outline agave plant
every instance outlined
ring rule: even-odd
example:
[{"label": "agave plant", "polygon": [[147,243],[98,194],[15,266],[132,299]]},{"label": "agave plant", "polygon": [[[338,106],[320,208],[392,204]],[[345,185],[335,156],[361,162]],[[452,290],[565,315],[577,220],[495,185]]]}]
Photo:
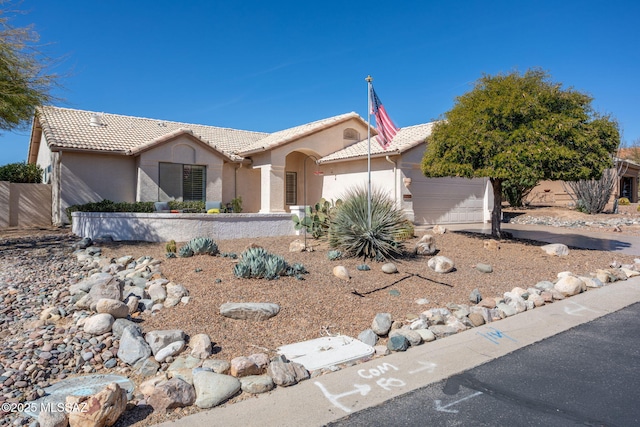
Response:
[{"label": "agave plant", "polygon": [[330,250],[327,252],[327,256],[328,260],[332,261],[340,259],[342,256],[342,252],[338,250]]},{"label": "agave plant", "polygon": [[258,247],[253,247],[245,250],[241,255],[240,260],[234,267],[234,276],[241,278],[265,278],[269,280],[276,279],[283,275],[295,276],[296,277],[307,272],[302,264],[297,263],[290,267],[282,256],[267,252],[264,248]]},{"label": "agave plant", "polygon": [[191,249],[195,255],[204,254],[208,254],[214,256],[218,253],[218,247],[216,243],[210,238],[206,237],[198,237],[190,240],[187,244]]},{"label": "agave plant", "polygon": [[179,257],[184,257],[182,258],[190,257],[194,255],[194,253],[190,246],[187,244],[186,244],[179,249],[178,254]]},{"label": "agave plant", "polygon": [[407,221],[402,212],[388,196],[378,190],[371,192],[371,224],[368,223],[368,193],[366,188],[357,187],[348,191],[343,203],[337,208],[332,220],[329,232],[329,242],[332,247],[337,248],[349,256],[367,258],[378,261],[397,258],[403,254],[404,248],[400,236],[404,237],[407,233]]}]

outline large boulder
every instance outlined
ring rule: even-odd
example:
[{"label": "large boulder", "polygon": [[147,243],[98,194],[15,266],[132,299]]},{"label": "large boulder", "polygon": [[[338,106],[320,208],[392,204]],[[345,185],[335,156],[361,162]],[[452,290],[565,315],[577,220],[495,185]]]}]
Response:
[{"label": "large boulder", "polygon": [[111,383],[103,390],[93,395],[85,396],[76,396],[70,395],[66,397],[66,408],[70,409],[69,416],[69,427],[99,427],[112,426],[118,419],[126,409],[127,401],[127,395],[125,390],[120,387],[117,383]]}]

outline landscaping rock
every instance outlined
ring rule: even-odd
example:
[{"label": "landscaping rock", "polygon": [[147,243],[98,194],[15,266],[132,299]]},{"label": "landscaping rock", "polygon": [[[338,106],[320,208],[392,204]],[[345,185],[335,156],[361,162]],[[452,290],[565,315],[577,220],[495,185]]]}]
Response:
[{"label": "landscaping rock", "polygon": [[333,269],[333,275],[338,278],[344,280],[350,280],[350,275],[346,267],[342,266],[335,266]]},{"label": "landscaping rock", "polygon": [[85,396],[75,396],[71,395],[66,397],[66,405],[70,407],[82,408],[84,410],[71,411],[68,415],[70,427],[83,426],[110,426],[114,424],[126,409],[127,401],[126,391],[117,384],[113,383],[108,385],[105,389],[93,395]]},{"label": "landscaping rock", "polygon": [[151,394],[147,400],[148,404],[152,406],[155,411],[164,412],[169,409],[189,406],[193,405],[196,399],[196,393],[194,387],[180,378],[173,378],[156,384]]},{"label": "landscaping rock", "polygon": [[201,359],[207,359],[211,355],[212,351],[212,343],[210,337],[206,334],[196,334],[190,338],[189,343],[191,350],[191,356]]},{"label": "landscaping rock", "polygon": [[98,300],[96,304],[96,311],[99,313],[105,313],[109,314],[115,318],[126,318],[129,314],[129,307],[123,302],[119,300],[113,299],[103,298]]},{"label": "landscaping rock", "polygon": [[391,351],[395,351],[397,352],[402,351],[406,351],[409,346],[409,342],[405,336],[401,335],[395,335],[390,337],[387,344],[387,348]]},{"label": "landscaping rock", "polygon": [[175,342],[181,342],[184,347],[185,333],[181,330],[155,330],[148,332],[145,336],[145,340],[149,345],[154,356],[158,354],[162,349]]},{"label": "landscaping rock", "polygon": [[381,266],[381,269],[384,273],[389,274],[393,274],[398,272],[398,270],[395,264],[393,263],[386,263]]},{"label": "landscaping rock", "polygon": [[206,409],[214,407],[234,396],[241,388],[241,383],[237,378],[227,375],[223,375],[202,370],[194,373],[193,377],[193,381],[197,397],[194,404],[201,409]]},{"label": "landscaping rock", "polygon": [[225,303],[220,306],[220,314],[226,317],[241,320],[248,320],[261,321],[266,320],[278,314],[280,309],[279,305],[271,303]]},{"label": "landscaping rock", "polygon": [[391,314],[389,313],[377,313],[372,323],[371,329],[379,336],[386,336],[391,328],[392,323]]},{"label": "landscaping rock", "polygon": [[309,373],[305,367],[299,363],[287,361],[283,356],[270,363],[267,369],[267,373],[273,380],[276,385],[285,387],[296,384],[300,381],[307,379],[310,377]]},{"label": "landscaping rock", "polygon": [[554,288],[565,296],[571,296],[580,293],[584,290],[586,290],[586,286],[584,282],[580,278],[573,276],[565,276],[558,280],[554,287]]},{"label": "landscaping rock", "polygon": [[242,391],[247,393],[254,394],[259,394],[264,393],[270,391],[275,387],[275,383],[271,377],[267,375],[253,375],[240,378],[241,388]]},{"label": "landscaping rock", "polygon": [[371,329],[367,329],[363,331],[358,335],[358,340],[370,346],[375,346],[378,340],[378,335]]},{"label": "landscaping rock", "polygon": [[134,365],[139,361],[146,359],[152,354],[151,349],[142,336],[138,328],[131,326],[126,326],[123,331],[117,354],[118,358],[129,365]]},{"label": "landscaping rock", "polygon": [[561,256],[565,256],[569,255],[569,249],[566,245],[558,243],[553,243],[555,244],[549,244],[542,246],[541,245],[541,249],[547,253],[548,255]]},{"label": "landscaping rock", "polygon": [[100,314],[97,314],[86,319],[84,323],[84,331],[90,334],[95,335],[101,335],[110,331],[114,322],[114,318],[111,314],[104,313]]},{"label": "landscaping rock", "polygon": [[428,267],[434,271],[438,273],[448,273],[454,270],[454,262],[448,258],[443,256],[436,256],[428,260]]}]

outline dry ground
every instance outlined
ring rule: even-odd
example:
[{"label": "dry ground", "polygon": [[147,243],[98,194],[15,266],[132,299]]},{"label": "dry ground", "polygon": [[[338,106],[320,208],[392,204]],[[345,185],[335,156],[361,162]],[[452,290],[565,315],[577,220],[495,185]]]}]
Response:
[{"label": "dry ground", "polygon": [[[599,268],[607,268],[613,260],[631,264],[634,257],[596,251],[573,249],[568,257],[549,256],[539,248],[543,243],[528,241],[502,240],[499,250],[483,249],[488,236],[448,232],[435,238],[439,253],[455,261],[456,271],[446,274],[437,274],[427,267],[428,257],[407,257],[396,261],[399,272],[391,275],[381,272],[381,263],[368,262],[371,271],[359,271],[356,267],[364,262],[360,259],[327,260],[327,243],[307,238],[307,243],[315,249],[311,252],[291,253],[288,249],[295,236],[217,241],[220,251],[240,254],[250,244],[257,244],[269,251],[284,256],[288,263],[301,262],[309,272],[302,281],[288,276],[273,280],[236,278],[233,274],[234,259],[206,256],[166,259],[164,244],[137,244],[115,243],[103,247],[103,254],[108,257],[149,255],[163,260],[162,271],[168,279],[186,286],[191,296],[189,303],[151,315],[142,315],[144,330],[181,328],[189,334],[207,333],[215,344],[218,358],[230,359],[238,356],[267,351],[272,356],[278,346],[330,334],[341,334],[356,337],[362,330],[369,328],[376,313],[389,312],[395,320],[409,321],[428,308],[443,307],[450,303],[468,304],[471,291],[477,287],[483,297],[497,297],[517,286],[527,288],[542,280],[554,280],[562,270],[587,275]],[[226,302],[271,302],[281,305],[281,311],[276,317],[262,322],[232,320],[219,315],[219,306]],[[332,274],[333,266],[344,265],[351,275],[350,281],[341,280]],[[477,271],[474,267],[477,263],[492,264],[494,272],[488,274]],[[417,241],[416,237],[405,242],[407,248],[412,249]],[[428,300],[429,304],[417,304],[418,300]]]},{"label": "dry ground", "polygon": [[[102,245],[104,256],[116,258],[127,254],[136,257],[147,255],[163,260],[162,271],[167,278],[186,287],[191,298],[188,304],[161,311],[154,315],[141,315],[144,331],[159,329],[182,329],[189,335],[206,332],[215,344],[215,358],[227,359],[262,352],[274,355],[278,346],[315,338],[328,334],[342,334],[356,337],[362,330],[369,328],[376,313],[389,312],[395,320],[408,321],[429,308],[445,306],[450,303],[468,304],[471,291],[477,287],[484,298],[497,297],[517,286],[526,288],[542,280],[554,280],[558,272],[569,271],[579,274],[588,274],[599,268],[607,268],[612,261],[631,263],[634,257],[599,251],[572,249],[567,257],[551,257],[539,248],[543,243],[531,241],[501,240],[499,250],[485,250],[483,243],[489,236],[448,232],[435,238],[439,254],[454,259],[456,271],[446,274],[437,274],[427,267],[428,257],[407,257],[396,261],[399,272],[391,275],[382,272],[380,263],[368,262],[371,271],[359,271],[355,267],[363,263],[360,259],[327,260],[327,243],[307,237],[307,243],[315,249],[311,252],[289,253],[289,244],[299,236],[227,240],[217,242],[221,252],[241,253],[249,244],[258,244],[271,252],[283,255],[289,264],[301,262],[309,272],[301,281],[286,276],[277,280],[238,279],[233,274],[234,259],[206,256],[165,259],[165,243],[118,242]],[[219,306],[226,302],[272,302],[281,305],[280,314],[264,322],[232,320],[219,315]],[[180,417],[196,411],[195,407],[176,410],[165,415],[142,410],[128,411],[118,422],[118,426],[145,426]],[[592,220],[596,217],[564,209],[547,208],[511,211],[511,215],[522,214]],[[13,229],[0,231],[0,239],[57,233],[69,233],[68,229],[43,229],[32,230]],[[332,275],[333,266],[344,265],[352,276],[348,282]],[[476,263],[492,264],[493,273],[482,273],[473,268]],[[411,250],[420,236],[405,241],[406,248]],[[638,216],[634,206],[621,216]],[[623,227],[622,232],[633,234],[637,231],[632,227]],[[428,304],[417,304],[420,299],[428,299]],[[612,219],[614,215],[601,215],[602,219]]]}]

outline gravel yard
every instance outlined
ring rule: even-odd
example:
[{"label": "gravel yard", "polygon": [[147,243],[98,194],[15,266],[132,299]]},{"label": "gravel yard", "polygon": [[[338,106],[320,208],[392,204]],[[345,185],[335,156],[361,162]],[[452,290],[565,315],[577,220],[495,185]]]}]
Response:
[{"label": "gravel yard", "polygon": [[[289,244],[300,236],[217,241],[220,252],[240,254],[250,244],[262,246],[268,251],[283,256],[289,264],[302,263],[308,271],[303,280],[284,276],[276,280],[238,279],[233,274],[234,259],[227,257],[196,256],[189,258],[165,258],[165,244],[116,242],[101,244],[103,257],[114,258],[130,255],[134,257],[149,256],[162,260],[161,271],[166,278],[187,287],[190,297],[188,304],[162,310],[154,314],[144,313],[138,317],[145,332],[160,329],[182,329],[190,336],[202,333],[208,334],[214,344],[214,358],[230,360],[235,357],[264,352],[273,357],[278,346],[328,335],[339,334],[355,337],[370,326],[376,313],[391,313],[393,319],[406,324],[426,310],[451,304],[469,304],[469,294],[477,288],[484,299],[498,297],[516,287],[528,288],[543,280],[553,281],[562,270],[585,276],[614,262],[633,264],[633,257],[605,252],[571,248],[567,257],[548,256],[540,247],[543,243],[530,241],[504,240],[499,242],[499,249],[486,249],[484,243],[489,236],[449,232],[434,237],[438,253],[455,261],[455,271],[445,274],[435,273],[427,267],[428,257],[409,256],[394,262],[399,272],[392,274],[381,272],[381,263],[367,262],[372,270],[360,271],[356,267],[364,262],[360,259],[327,260],[327,243],[307,238],[314,251],[289,252]],[[51,327],[62,335],[70,334],[70,319],[73,309],[64,291],[83,274],[71,255],[71,243],[77,239],[66,230],[9,230],[0,234],[0,336],[4,351],[0,352],[0,374],[26,360],[28,366],[39,352],[37,347],[47,343],[37,341],[28,326],[44,308],[53,305],[64,306],[68,314]],[[219,306],[227,302],[269,302],[281,305],[279,315],[265,321],[233,320],[219,315]],[[125,415],[117,425],[143,426],[182,416],[198,409],[193,407],[164,414]],[[27,386],[17,389],[14,382],[0,382],[3,401],[26,397],[35,383],[54,383],[59,377],[49,374],[36,380],[26,375]],[[331,271],[337,264],[346,267],[352,277],[348,280],[338,279]],[[482,273],[475,268],[478,263],[491,264],[493,273]],[[561,217],[560,211],[537,211],[540,216]],[[410,252],[420,236],[404,241]],[[627,225],[619,227],[622,232],[636,233],[636,227]],[[637,213],[615,216],[639,219]],[[121,366],[112,372],[131,373]],[[98,372],[111,372],[99,366]],[[532,210],[518,216],[532,215]],[[576,220],[577,212],[569,220]]]}]

